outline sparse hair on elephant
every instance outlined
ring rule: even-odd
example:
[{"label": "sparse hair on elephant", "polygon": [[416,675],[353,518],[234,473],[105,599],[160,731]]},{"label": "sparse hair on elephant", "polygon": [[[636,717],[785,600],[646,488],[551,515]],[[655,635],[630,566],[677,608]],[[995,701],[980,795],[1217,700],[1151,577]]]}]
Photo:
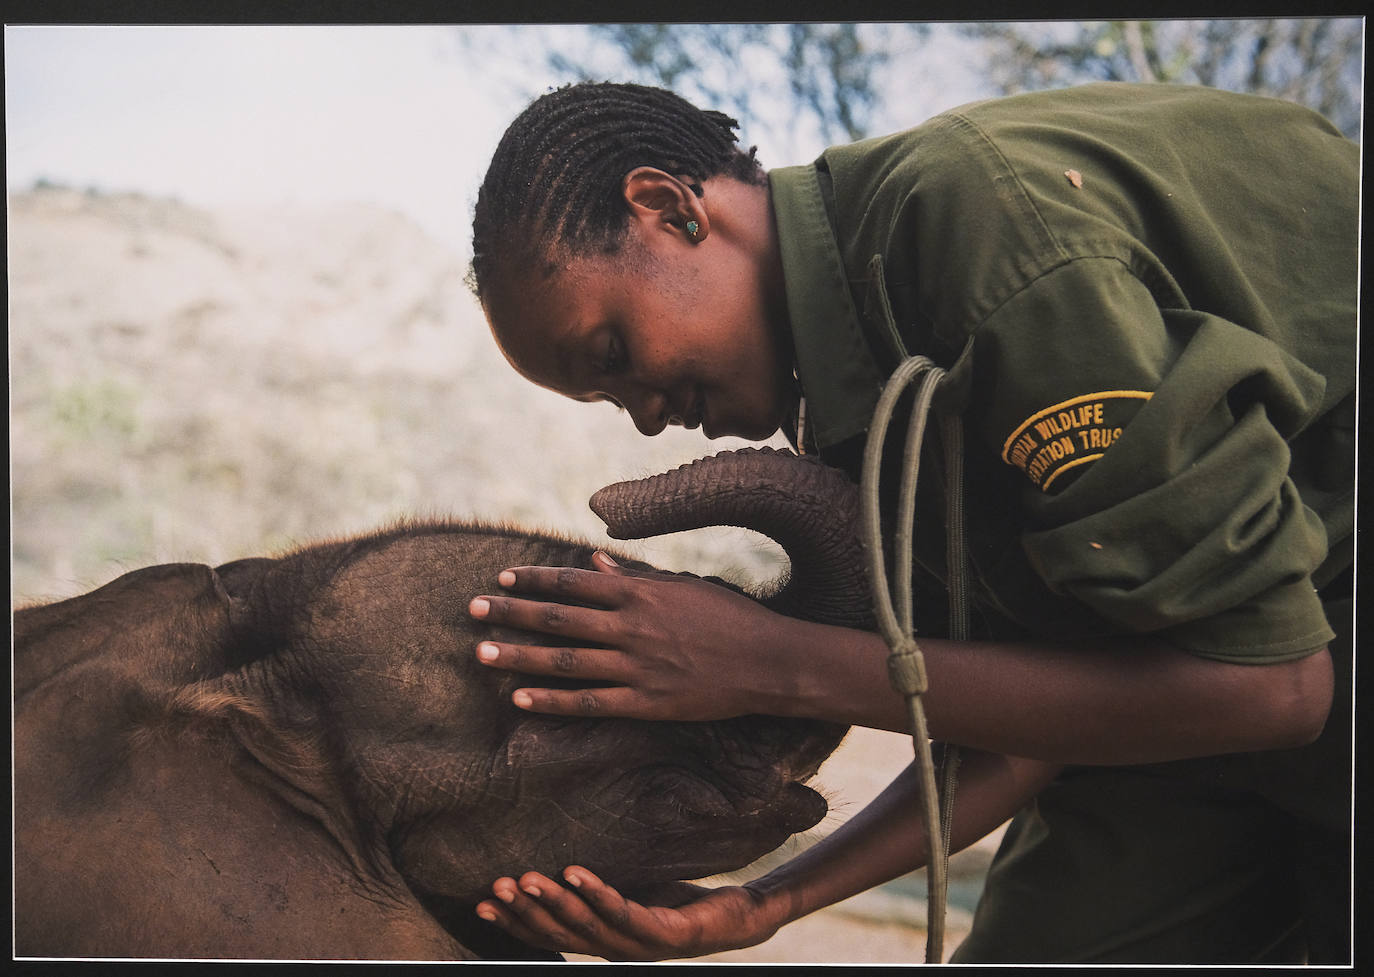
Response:
[{"label": "sparse hair on elephant", "polygon": [[[14,612],[15,950],[19,957],[331,959],[555,959],[476,919],[471,909],[499,874],[585,863],[613,885],[634,892],[743,867],[825,816],[826,801],[805,785],[846,731],[834,724],[753,716],[712,723],[663,723],[542,716],[517,710],[508,700],[521,676],[478,666],[472,652],[480,636],[502,632],[468,617],[465,604],[509,565],[590,566],[591,545],[506,527],[422,522],[218,567],[179,563],[131,571],[89,594]],[[785,613],[860,627],[867,603],[853,486],[835,471],[782,451],[745,449],[597,493],[592,505],[620,539],[726,523],[758,530],[781,542],[793,564],[786,586],[760,599]]]}]

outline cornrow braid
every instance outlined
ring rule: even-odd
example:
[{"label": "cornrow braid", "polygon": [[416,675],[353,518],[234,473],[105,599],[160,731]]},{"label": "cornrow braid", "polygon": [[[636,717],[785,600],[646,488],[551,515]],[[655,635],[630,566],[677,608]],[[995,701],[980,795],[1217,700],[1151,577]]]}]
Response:
[{"label": "cornrow braid", "polygon": [[685,179],[699,197],[705,180],[721,173],[754,184],[765,179],[752,147],[746,154],[736,146],[738,121],[718,111],[699,109],[669,90],[632,84],[581,83],[564,86],[537,98],[511,123],[497,146],[477,199],[473,224],[473,258],[469,284],[480,299],[495,267],[505,261],[522,260],[539,263],[547,274],[557,255],[618,252],[629,216],[622,193],[623,176],[637,166],[651,166]]}]

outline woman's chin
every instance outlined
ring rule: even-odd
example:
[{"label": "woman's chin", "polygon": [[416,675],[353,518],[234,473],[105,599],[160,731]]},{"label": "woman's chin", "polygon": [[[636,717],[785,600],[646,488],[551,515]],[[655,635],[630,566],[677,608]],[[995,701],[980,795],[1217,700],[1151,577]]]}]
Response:
[{"label": "woman's chin", "polygon": [[706,438],[713,440],[724,437],[731,437],[754,442],[762,442],[770,439],[780,430],[780,425],[775,424],[770,429],[765,425],[718,430],[708,425],[702,424],[702,431]]}]

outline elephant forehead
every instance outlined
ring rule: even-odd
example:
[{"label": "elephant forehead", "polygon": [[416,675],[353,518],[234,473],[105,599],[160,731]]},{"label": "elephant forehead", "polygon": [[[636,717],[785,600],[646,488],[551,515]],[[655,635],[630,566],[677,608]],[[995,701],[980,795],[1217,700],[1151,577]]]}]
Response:
[{"label": "elephant forehead", "polygon": [[[586,565],[589,548],[560,541],[502,535],[495,531],[456,527],[431,527],[417,535],[402,535],[366,548],[332,572],[326,583],[311,592],[298,634],[319,645],[346,642],[352,649],[385,655],[398,673],[411,665],[424,666],[439,660],[446,666],[461,665],[466,672],[475,642],[493,630],[468,616],[468,604],[474,596],[495,591],[498,572],[510,566],[536,562],[551,565]],[[466,654],[461,662],[445,660],[456,649]]]},{"label": "elephant forehead", "polygon": [[455,607],[461,610],[472,596],[496,588],[499,571],[528,561],[552,565],[590,566],[590,547],[561,540],[480,527],[435,525],[418,528],[359,546],[352,556],[333,576],[331,589],[344,589],[355,595],[364,595],[374,604],[398,602],[406,606]]}]

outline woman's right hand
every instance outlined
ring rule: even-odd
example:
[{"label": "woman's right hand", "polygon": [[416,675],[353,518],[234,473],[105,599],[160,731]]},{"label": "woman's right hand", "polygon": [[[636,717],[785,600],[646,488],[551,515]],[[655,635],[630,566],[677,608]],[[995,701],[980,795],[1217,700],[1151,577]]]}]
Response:
[{"label": "woman's right hand", "polygon": [[611,961],[642,961],[684,958],[760,944],[774,934],[783,920],[770,921],[762,898],[746,887],[732,886],[709,889],[682,883],[654,895],[667,901],[684,900],[675,906],[647,906],[626,898],[584,867],[572,866],[564,871],[565,886],[537,872],[524,873],[518,881],[508,877],[496,880],[492,889],[496,898],[484,900],[475,908],[479,916],[496,924],[526,943],[559,951],[599,956]]}]

